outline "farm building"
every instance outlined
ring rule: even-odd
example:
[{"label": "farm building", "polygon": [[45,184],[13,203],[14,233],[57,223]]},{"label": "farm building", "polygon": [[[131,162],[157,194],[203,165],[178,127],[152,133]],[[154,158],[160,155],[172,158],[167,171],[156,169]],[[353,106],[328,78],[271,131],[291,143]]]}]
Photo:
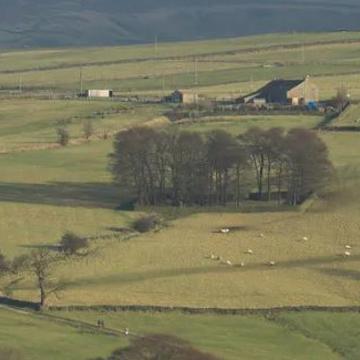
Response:
[{"label": "farm building", "polygon": [[199,99],[199,98],[198,94],[190,90],[176,90],[170,95],[166,97],[165,96],[165,101],[170,103],[185,104],[194,104],[198,103]]},{"label": "farm building", "polygon": [[258,90],[244,97],[238,99],[238,102],[248,104],[254,104],[258,105],[269,104],[294,105],[294,106],[301,105],[307,105],[311,103],[317,103],[319,100],[319,89],[311,80],[308,75],[305,79],[299,80],[273,80]]},{"label": "farm building", "polygon": [[104,90],[90,89],[91,90],[87,90],[85,96],[89,98],[108,98],[113,97],[113,91],[108,89]]}]

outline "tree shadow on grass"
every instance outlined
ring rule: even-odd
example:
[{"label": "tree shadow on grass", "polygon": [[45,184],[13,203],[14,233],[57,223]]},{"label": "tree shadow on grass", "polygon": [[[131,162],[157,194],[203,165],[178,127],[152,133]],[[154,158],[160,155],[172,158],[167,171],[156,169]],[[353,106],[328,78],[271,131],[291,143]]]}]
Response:
[{"label": "tree shadow on grass", "polygon": [[355,270],[339,269],[329,268],[325,268],[327,269],[319,269],[318,271],[324,274],[337,277],[345,278],[358,281],[360,280],[360,271]]},{"label": "tree shadow on grass", "polygon": [[244,267],[236,264],[233,266],[222,265],[214,262],[213,265],[189,268],[180,268],[157,270],[149,270],[142,272],[137,272],[109,275],[111,276],[92,278],[84,278],[68,282],[66,286],[71,287],[91,285],[110,285],[116,283],[123,284],[140,282],[145,281],[196,275],[208,274],[233,273],[245,274],[254,271],[270,271],[283,270],[295,268],[312,268],[323,265],[337,263],[360,261],[360,255],[354,256],[350,259],[345,259],[338,256],[317,257],[306,259],[285,261],[277,263],[276,266],[270,266],[265,263],[257,263],[249,264]]},{"label": "tree shadow on grass", "polygon": [[86,183],[64,182],[54,182],[42,184],[10,183],[1,182],[0,185],[0,202],[10,202],[30,204],[35,204],[74,207],[99,208],[114,208],[118,205],[119,199],[117,190],[112,184],[100,183]]},{"label": "tree shadow on grass", "polygon": [[37,310],[39,309],[39,305],[38,303],[26,301],[18,300],[3,296],[0,296],[0,305],[7,306],[13,308],[27,310]]},{"label": "tree shadow on grass", "polygon": [[42,250],[56,251],[60,251],[61,249],[61,245],[40,244],[39,244],[36,244],[32,245],[19,245],[18,247],[31,250],[39,250],[44,249]]}]

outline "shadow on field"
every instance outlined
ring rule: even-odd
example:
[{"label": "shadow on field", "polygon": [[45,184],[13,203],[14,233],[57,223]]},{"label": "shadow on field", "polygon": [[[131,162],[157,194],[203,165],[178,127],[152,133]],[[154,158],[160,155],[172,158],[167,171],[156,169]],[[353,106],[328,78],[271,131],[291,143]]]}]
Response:
[{"label": "shadow on field", "polygon": [[360,271],[353,270],[339,269],[334,269],[331,268],[327,269],[319,269],[319,272],[323,273],[327,275],[346,278],[359,281],[360,279]]},{"label": "shadow on field", "polygon": [[110,184],[102,183],[85,183],[63,182],[55,182],[43,184],[9,183],[2,182],[0,185],[0,202],[11,202],[33,204],[79,207],[100,208],[115,208],[118,204],[117,189]]},{"label": "shadow on field", "polygon": [[31,302],[27,301],[23,301],[10,298],[6,297],[0,296],[0,305],[8,306],[13,308],[22,309],[26,309],[37,310],[40,308],[39,307],[38,303]]},{"label": "shadow on field", "polygon": [[[72,287],[86,285],[108,285],[116,283],[134,283],[144,281],[178,277],[183,276],[188,276],[205,274],[234,273],[243,273],[245,274],[252,271],[272,271],[295,268],[311,268],[322,265],[337,263],[360,261],[360,255],[356,255],[348,259],[338,256],[316,257],[307,259],[286,261],[277,263],[276,266],[270,266],[265,263],[257,263],[249,264],[243,267],[235,264],[235,266],[217,265],[202,267],[156,270],[149,270],[142,272],[116,274],[105,277],[79,279],[74,281],[71,281],[66,285]],[[360,281],[360,273],[358,273],[359,279]]]},{"label": "shadow on field", "polygon": [[18,247],[26,249],[34,250],[41,249],[52,251],[58,251],[62,248],[60,247],[62,246],[58,245],[41,244],[37,245],[19,245]]}]

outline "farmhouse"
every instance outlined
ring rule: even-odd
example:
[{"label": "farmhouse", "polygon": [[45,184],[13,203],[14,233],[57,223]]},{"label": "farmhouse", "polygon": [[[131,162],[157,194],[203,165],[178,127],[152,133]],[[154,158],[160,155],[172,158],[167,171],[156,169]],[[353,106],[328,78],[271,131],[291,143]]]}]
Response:
[{"label": "farmhouse", "polygon": [[177,90],[170,94],[169,96],[165,97],[165,101],[170,103],[183,104],[194,104],[198,103],[199,99],[199,98],[198,94],[190,90]]},{"label": "farmhouse", "polygon": [[104,90],[91,89],[86,91],[85,96],[89,98],[108,98],[113,97],[113,91],[108,89]]},{"label": "farmhouse", "polygon": [[293,106],[302,105],[308,105],[312,103],[317,103],[319,100],[319,89],[311,80],[308,75],[305,79],[299,80],[273,80],[258,90],[244,97],[238,99],[238,102],[248,104],[254,104],[259,105],[270,104],[293,105]]}]

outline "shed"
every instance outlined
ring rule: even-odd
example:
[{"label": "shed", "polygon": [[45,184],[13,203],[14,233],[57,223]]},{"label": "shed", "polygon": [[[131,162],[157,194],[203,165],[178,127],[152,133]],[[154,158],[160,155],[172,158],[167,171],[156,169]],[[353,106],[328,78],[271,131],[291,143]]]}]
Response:
[{"label": "shed", "polygon": [[90,89],[86,91],[86,97],[91,98],[109,98],[113,97],[113,91],[108,89],[101,89],[103,90],[95,89]]},{"label": "shed", "polygon": [[165,98],[165,101],[170,103],[187,104],[194,104],[198,103],[199,99],[199,97],[197,93],[193,91],[189,90],[175,90],[174,92]]}]

